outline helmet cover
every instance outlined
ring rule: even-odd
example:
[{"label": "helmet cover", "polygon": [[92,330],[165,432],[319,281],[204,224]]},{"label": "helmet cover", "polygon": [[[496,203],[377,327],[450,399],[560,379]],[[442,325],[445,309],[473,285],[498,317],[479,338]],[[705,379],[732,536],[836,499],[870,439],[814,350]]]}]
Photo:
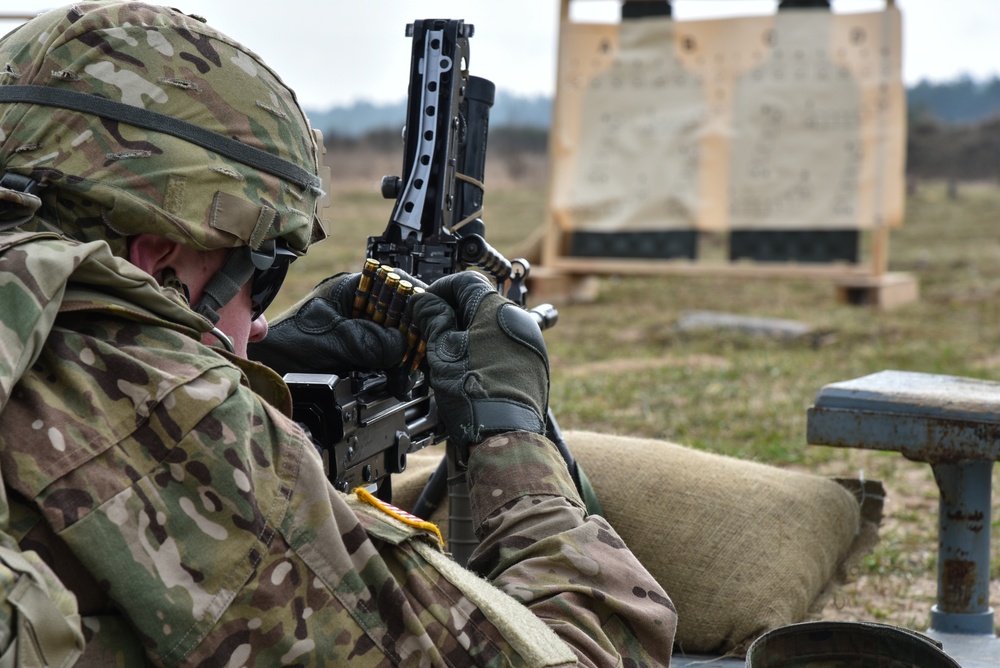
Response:
[{"label": "helmet cover", "polygon": [[[254,53],[195,18],[171,9],[134,2],[81,2],[40,15],[0,39],[0,173],[37,181],[42,214],[21,226],[24,230],[55,225],[61,233],[81,241],[106,240],[116,255],[127,257],[127,237],[142,233],[155,233],[199,250],[248,246],[255,250],[270,238],[297,255],[325,235],[317,214],[323,194],[319,180],[321,147],[292,91]],[[83,105],[18,100],[19,91],[38,92],[42,87],[62,92]],[[6,189],[0,180],[0,208],[15,208],[14,214],[0,211],[0,220],[15,218],[24,194]],[[226,144],[231,152],[165,130],[170,121]],[[285,169],[261,168],[261,163],[241,157],[246,146],[259,156],[263,152]],[[133,124],[114,116],[119,111],[151,114],[152,122]],[[89,107],[104,100],[118,111],[109,114]],[[288,169],[302,177],[287,177]]]}]

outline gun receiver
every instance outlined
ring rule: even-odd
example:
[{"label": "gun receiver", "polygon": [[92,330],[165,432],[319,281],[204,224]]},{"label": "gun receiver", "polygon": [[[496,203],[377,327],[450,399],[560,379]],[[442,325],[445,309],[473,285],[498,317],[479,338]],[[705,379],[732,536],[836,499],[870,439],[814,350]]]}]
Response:
[{"label": "gun receiver", "polygon": [[[328,479],[343,493],[362,485],[384,500],[391,501],[391,474],[405,471],[407,454],[441,442],[445,437],[444,427],[439,418],[436,403],[424,376],[419,373],[412,388],[401,399],[390,391],[388,378],[382,373],[355,373],[344,377],[333,374],[291,373],[285,375],[285,381],[292,390],[295,420],[307,430],[320,452]],[[542,329],[554,323],[559,315],[551,305],[545,304],[528,311]]]},{"label": "gun receiver", "polygon": [[346,376],[331,374],[287,374],[284,379],[292,390],[295,419],[307,430],[319,449],[327,476],[338,490],[345,492],[360,486],[372,487],[380,498],[391,501],[391,474],[405,471],[407,454],[439,442],[445,438],[431,390],[421,376],[405,398],[397,398],[387,389],[388,380],[384,374],[357,374]]}]

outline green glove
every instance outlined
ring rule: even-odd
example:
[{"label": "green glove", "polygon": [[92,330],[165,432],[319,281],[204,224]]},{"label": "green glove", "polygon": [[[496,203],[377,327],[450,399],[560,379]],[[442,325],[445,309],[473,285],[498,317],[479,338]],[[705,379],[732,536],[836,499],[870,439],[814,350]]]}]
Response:
[{"label": "green glove", "polygon": [[318,285],[302,300],[269,324],[267,335],[262,341],[248,345],[248,357],[269,366],[280,374],[325,372],[341,374],[353,370],[391,369],[399,365],[407,348],[406,339],[397,329],[389,329],[368,320],[345,317],[349,312],[361,275],[344,273],[327,279]]},{"label": "green glove", "polygon": [[528,313],[499,294],[481,274],[471,271],[445,276],[411,299],[413,320],[428,343],[425,359],[430,384],[434,391],[441,418],[447,430],[449,443],[457,447],[462,462],[467,460],[468,447],[494,434],[518,430],[544,433],[549,389],[549,372],[546,348],[540,329]]}]

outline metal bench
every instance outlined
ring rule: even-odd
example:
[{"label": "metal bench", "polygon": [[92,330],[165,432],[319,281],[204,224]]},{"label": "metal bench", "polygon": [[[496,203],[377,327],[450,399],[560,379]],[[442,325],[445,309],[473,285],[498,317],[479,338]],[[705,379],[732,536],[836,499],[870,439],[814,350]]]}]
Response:
[{"label": "metal bench", "polygon": [[1000,641],[994,633],[994,612],[989,602],[992,466],[1000,458],[1000,382],[940,375],[889,370],[825,386],[818,393],[813,407],[808,410],[807,437],[809,444],[899,452],[909,460],[931,464],[939,490],[939,539],[937,600],[930,610],[930,629],[926,635],[940,641],[947,652],[966,667],[1000,666]]}]

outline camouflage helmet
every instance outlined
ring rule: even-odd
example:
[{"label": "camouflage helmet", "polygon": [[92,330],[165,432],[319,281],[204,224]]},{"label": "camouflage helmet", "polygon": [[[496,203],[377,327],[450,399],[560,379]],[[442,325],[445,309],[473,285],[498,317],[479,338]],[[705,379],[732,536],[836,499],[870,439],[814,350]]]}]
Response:
[{"label": "camouflage helmet", "polygon": [[[63,234],[83,241],[106,240],[116,255],[127,257],[127,237],[142,233],[155,233],[196,249],[244,248],[255,266],[244,270],[236,289],[256,270],[266,269],[278,250],[285,255],[302,255],[311,243],[325,236],[317,214],[323,194],[320,176],[321,147],[293,93],[254,53],[195,18],[175,10],[133,2],[83,2],[48,12],[24,24],[0,40],[0,229],[18,226],[31,230],[53,225]],[[30,217],[40,202],[39,216]]]}]

